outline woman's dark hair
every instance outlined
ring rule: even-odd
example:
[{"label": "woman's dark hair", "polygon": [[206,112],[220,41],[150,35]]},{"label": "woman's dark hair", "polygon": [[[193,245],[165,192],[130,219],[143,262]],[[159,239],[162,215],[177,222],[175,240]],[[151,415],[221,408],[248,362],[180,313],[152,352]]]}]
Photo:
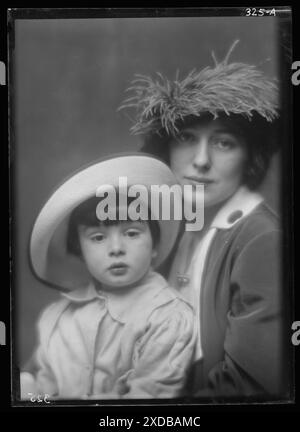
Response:
[{"label": "woman's dark hair", "polygon": [[[96,212],[96,208],[101,199],[98,197],[91,197],[82,203],[72,211],[71,215],[70,215],[67,233],[67,240],[66,242],[67,252],[77,256],[81,256],[81,251],[78,234],[78,228],[80,225],[88,227],[107,226],[117,225],[127,221],[122,220],[118,220],[119,217],[118,204],[116,208],[116,220],[108,220],[100,221],[97,217]],[[150,210],[148,210],[148,218],[147,222],[149,227],[154,248],[158,244],[160,237],[160,230],[158,222],[156,220],[152,220]],[[128,197],[127,202],[128,206],[135,198]],[[131,220],[128,216],[127,220]]]},{"label": "woman's dark hair", "polygon": [[[232,132],[242,137],[245,142],[248,154],[247,162],[245,167],[243,183],[253,190],[259,187],[264,179],[270,164],[271,159],[278,146],[278,140],[279,120],[272,123],[268,122],[258,114],[254,114],[250,120],[242,115],[227,115],[222,113],[217,118],[224,122]],[[164,162],[170,165],[170,143],[171,137],[162,132],[161,135],[156,134],[145,136],[141,151],[148,153],[161,158]],[[185,127],[191,126],[196,123],[206,123],[214,119],[211,114],[199,117],[193,116],[186,118],[180,123],[177,126],[179,130]]]}]

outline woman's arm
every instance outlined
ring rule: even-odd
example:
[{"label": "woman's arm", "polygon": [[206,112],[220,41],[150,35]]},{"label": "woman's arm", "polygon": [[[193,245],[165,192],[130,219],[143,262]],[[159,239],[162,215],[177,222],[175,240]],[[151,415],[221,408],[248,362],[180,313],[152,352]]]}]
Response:
[{"label": "woman's arm", "polygon": [[278,231],[272,231],[252,238],[240,253],[234,264],[231,274],[231,305],[227,317],[227,325],[224,346],[224,360],[213,367],[209,372],[207,388],[198,391],[197,396],[217,397],[270,395],[277,396],[282,393],[283,369],[283,333],[282,310],[283,295],[281,283],[279,244],[280,238]]}]

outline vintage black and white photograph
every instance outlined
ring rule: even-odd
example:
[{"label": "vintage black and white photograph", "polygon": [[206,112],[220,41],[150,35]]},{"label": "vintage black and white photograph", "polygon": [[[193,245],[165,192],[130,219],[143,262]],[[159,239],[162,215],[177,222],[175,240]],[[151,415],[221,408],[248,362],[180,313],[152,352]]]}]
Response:
[{"label": "vintage black and white photograph", "polygon": [[289,336],[293,295],[289,271],[291,143],[291,103],[286,75],[289,68],[291,15],[287,9],[283,15],[271,8],[257,12],[199,9],[191,11],[173,9],[164,13],[96,10],[80,14],[44,11],[32,15],[12,12],[10,42],[10,160],[12,179],[12,251],[13,255],[12,384],[14,404],[75,405],[160,403],[199,404],[292,402],[294,395],[293,366]]}]

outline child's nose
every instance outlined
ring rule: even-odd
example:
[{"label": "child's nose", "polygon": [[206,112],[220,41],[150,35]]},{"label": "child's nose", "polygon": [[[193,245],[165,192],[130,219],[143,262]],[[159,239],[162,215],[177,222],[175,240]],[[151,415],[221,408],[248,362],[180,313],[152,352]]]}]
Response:
[{"label": "child's nose", "polygon": [[118,234],[113,234],[110,239],[110,243],[109,247],[110,247],[109,251],[109,255],[112,256],[117,256],[124,255],[125,253],[125,246],[122,237]]}]

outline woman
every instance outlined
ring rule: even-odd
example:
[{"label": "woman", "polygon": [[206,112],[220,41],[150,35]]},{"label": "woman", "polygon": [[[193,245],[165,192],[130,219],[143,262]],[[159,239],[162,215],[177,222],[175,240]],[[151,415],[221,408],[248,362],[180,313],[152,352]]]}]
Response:
[{"label": "woman", "polygon": [[283,391],[282,296],[280,282],[279,232],[277,217],[266,205],[257,190],[264,178],[272,155],[275,149],[274,140],[278,115],[278,92],[276,84],[255,67],[241,63],[227,63],[235,42],[223,62],[218,63],[214,57],[216,67],[192,72],[184,79],[171,82],[159,74],[157,81],[147,77],[139,77],[132,88],[135,93],[123,106],[137,108],[136,123],[131,130],[144,136],[143,150],[159,156],[169,163],[180,184],[194,186],[193,192],[183,198],[193,204],[200,196],[196,189],[197,185],[204,184],[204,228],[198,232],[184,232],[179,242],[169,276],[170,282],[192,302],[197,313],[198,339],[195,359],[186,388],[188,393],[196,396],[217,398],[251,396],[257,400],[261,398],[279,397]]}]

